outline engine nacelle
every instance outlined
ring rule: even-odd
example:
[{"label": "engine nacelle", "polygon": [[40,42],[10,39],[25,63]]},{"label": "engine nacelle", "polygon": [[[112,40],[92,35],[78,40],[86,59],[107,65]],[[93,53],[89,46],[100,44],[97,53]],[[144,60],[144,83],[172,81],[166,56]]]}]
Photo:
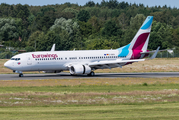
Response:
[{"label": "engine nacelle", "polygon": [[74,65],[72,66],[71,66],[69,70],[70,72],[70,74],[74,75],[83,74],[87,74],[91,73],[91,68],[87,65]]},{"label": "engine nacelle", "polygon": [[54,71],[42,71],[45,73],[60,73],[62,71],[56,70]]}]

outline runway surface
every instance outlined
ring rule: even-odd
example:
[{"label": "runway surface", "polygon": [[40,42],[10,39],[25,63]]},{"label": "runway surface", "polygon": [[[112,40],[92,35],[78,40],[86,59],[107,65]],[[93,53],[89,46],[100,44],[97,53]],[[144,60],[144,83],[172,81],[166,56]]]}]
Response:
[{"label": "runway surface", "polygon": [[19,77],[19,75],[17,74],[0,74],[0,80],[27,80],[44,79],[67,79],[84,78],[93,78],[91,79],[96,78],[123,78],[127,77],[131,78],[131,77],[148,78],[154,78],[171,77],[179,77],[179,72],[156,72],[154,73],[96,73],[95,76],[80,75],[76,76],[72,76],[68,73],[50,74],[24,74],[24,77]]}]

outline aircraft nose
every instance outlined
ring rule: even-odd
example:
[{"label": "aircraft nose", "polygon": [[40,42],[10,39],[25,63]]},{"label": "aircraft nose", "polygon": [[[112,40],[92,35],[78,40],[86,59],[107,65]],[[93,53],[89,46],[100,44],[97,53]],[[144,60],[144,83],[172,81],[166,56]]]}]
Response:
[{"label": "aircraft nose", "polygon": [[8,68],[10,68],[10,62],[8,60],[5,64],[4,62],[4,66]]},{"label": "aircraft nose", "polygon": [[8,62],[5,62],[4,65],[6,68],[8,66]]}]

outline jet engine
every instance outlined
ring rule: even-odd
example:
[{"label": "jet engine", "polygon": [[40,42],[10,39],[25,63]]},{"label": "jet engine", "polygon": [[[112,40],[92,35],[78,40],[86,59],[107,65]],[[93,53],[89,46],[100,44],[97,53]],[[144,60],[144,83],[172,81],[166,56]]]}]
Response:
[{"label": "jet engine", "polygon": [[72,66],[71,66],[69,70],[71,72],[69,73],[73,75],[84,74],[90,74],[91,72],[91,68],[87,65],[74,65]]}]

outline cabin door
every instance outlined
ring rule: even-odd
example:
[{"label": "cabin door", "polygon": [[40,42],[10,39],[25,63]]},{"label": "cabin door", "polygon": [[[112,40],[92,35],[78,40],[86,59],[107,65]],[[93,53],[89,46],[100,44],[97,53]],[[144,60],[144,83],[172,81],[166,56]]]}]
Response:
[{"label": "cabin door", "polygon": [[31,59],[30,55],[28,55],[26,56],[27,60],[27,65],[32,65],[32,57]]}]

